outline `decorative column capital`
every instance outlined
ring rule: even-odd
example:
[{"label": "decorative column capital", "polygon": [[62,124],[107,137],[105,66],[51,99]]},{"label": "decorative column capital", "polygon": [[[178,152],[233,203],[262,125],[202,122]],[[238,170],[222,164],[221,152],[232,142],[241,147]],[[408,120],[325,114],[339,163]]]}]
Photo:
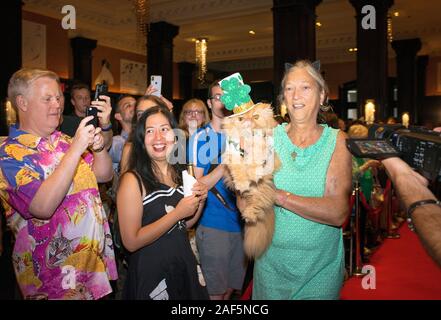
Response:
[{"label": "decorative column capital", "polygon": [[177,36],[179,32],[179,26],[174,25],[164,21],[158,21],[160,22],[151,23],[149,27],[147,44],[152,41],[156,43],[162,42],[163,43],[167,43],[172,42],[173,38]]},{"label": "decorative column capital", "polygon": [[273,0],[273,3],[274,7],[278,7],[297,6],[306,6],[314,9],[314,8],[322,2],[322,0]]},{"label": "decorative column capital", "polygon": [[397,55],[403,55],[416,56],[417,52],[421,49],[422,45],[421,39],[417,38],[412,38],[414,39],[395,40],[391,42],[392,47],[395,51]]},{"label": "decorative column capital", "polygon": [[90,39],[81,37],[75,37],[70,40],[71,44],[71,46],[74,50],[78,49],[83,50],[93,50],[96,48],[97,44],[97,40]]},{"label": "decorative column capital", "polygon": [[361,10],[364,6],[369,5],[373,6],[377,9],[383,9],[387,10],[394,4],[394,0],[349,0],[349,1],[354,8],[355,8],[357,12],[361,11]]}]

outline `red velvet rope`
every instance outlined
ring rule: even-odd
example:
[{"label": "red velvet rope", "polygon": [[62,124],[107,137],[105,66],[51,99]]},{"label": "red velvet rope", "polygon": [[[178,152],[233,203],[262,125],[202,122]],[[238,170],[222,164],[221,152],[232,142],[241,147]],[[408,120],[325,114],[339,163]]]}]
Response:
[{"label": "red velvet rope", "polygon": [[[366,210],[373,214],[377,214],[382,211],[382,207],[378,208],[375,209],[370,206],[367,201],[363,193],[361,191],[360,193],[360,197],[362,205],[364,206]],[[386,183],[386,186],[383,192],[383,197],[386,198],[391,190],[391,181],[389,178]]]}]

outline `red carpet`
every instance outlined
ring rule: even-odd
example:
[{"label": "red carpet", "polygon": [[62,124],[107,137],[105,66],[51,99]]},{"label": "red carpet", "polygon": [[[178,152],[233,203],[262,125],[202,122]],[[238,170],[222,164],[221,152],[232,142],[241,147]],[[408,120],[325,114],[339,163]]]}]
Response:
[{"label": "red carpet", "polygon": [[399,230],[401,238],[397,239],[386,239],[379,249],[372,256],[369,265],[375,267],[376,279],[376,289],[363,289],[362,284],[362,277],[357,278],[353,277],[346,281],[341,293],[341,299],[348,300],[441,300],[441,268],[436,265],[425,251],[416,234],[410,231],[405,223]]}]

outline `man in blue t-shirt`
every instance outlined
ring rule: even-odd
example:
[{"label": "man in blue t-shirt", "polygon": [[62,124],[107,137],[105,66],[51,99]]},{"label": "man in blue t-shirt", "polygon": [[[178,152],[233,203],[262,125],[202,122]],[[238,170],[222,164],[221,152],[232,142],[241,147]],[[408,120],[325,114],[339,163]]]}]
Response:
[{"label": "man in blue t-shirt", "polygon": [[221,155],[225,148],[225,137],[221,132],[222,119],[229,114],[221,100],[223,92],[217,81],[209,87],[207,103],[212,113],[212,118],[211,122],[197,131],[190,139],[188,151],[190,163],[195,165],[195,177],[207,185],[210,191],[196,233],[196,240],[202,269],[207,285],[208,292],[212,300],[228,300],[234,290],[241,290],[243,284],[247,263],[243,248],[243,228],[240,213],[236,206],[236,197],[224,184],[223,178],[226,168],[221,162]]}]

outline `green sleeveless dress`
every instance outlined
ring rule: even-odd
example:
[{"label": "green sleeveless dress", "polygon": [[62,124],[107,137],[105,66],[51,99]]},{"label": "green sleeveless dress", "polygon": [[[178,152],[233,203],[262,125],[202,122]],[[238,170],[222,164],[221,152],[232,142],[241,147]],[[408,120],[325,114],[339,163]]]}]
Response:
[{"label": "green sleeveless dress", "polygon": [[[283,208],[275,206],[275,232],[271,245],[263,255],[255,261],[253,280],[253,299],[338,299],[343,280],[344,270],[344,252],[341,228],[334,227],[309,220]],[[311,197],[323,197],[325,190],[326,176],[330,161],[335,148],[338,131],[325,125],[321,136],[315,144],[303,149],[293,145],[285,130],[286,123],[275,128],[274,137],[274,145],[282,164],[274,179],[276,187],[300,196]]]}]

